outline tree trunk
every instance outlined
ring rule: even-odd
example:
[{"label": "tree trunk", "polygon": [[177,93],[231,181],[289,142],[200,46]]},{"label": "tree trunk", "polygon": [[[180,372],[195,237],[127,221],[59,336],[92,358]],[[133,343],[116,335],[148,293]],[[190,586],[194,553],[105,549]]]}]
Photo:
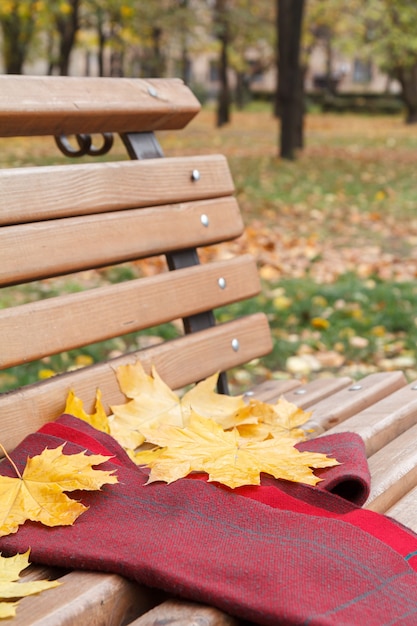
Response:
[{"label": "tree trunk", "polygon": [[98,44],[98,51],[97,55],[98,67],[98,74],[101,78],[105,76],[105,68],[104,53],[106,41],[107,39],[104,27],[104,21],[102,9],[98,9],[96,16],[96,28]]},{"label": "tree trunk", "polygon": [[395,74],[401,85],[402,89],[402,98],[406,107],[406,124],[413,124],[417,123],[417,64],[410,67],[403,67],[397,68]]},{"label": "tree trunk", "polygon": [[227,0],[216,0],[216,15],[215,19],[216,23],[216,35],[221,45],[219,61],[219,88],[217,108],[217,127],[220,127],[230,122],[230,91],[228,77],[228,57],[229,35],[229,30],[227,10]]},{"label": "tree trunk", "polygon": [[23,74],[23,66],[28,52],[28,48],[31,40],[34,29],[34,17],[20,18],[15,7],[10,13],[2,18],[1,25],[3,40],[3,55],[6,74]]},{"label": "tree trunk", "polygon": [[247,74],[241,71],[238,71],[236,77],[235,103],[238,110],[243,110],[246,105],[250,100],[249,80]]},{"label": "tree trunk", "polygon": [[70,56],[75,42],[76,36],[79,26],[79,8],[80,0],[71,0],[71,11],[69,15],[59,15],[56,20],[57,29],[60,37],[59,48],[59,58],[58,62],[59,72],[60,76],[67,76],[69,72],[69,68]]},{"label": "tree trunk", "polygon": [[164,58],[162,52],[161,43],[163,31],[161,27],[155,26],[152,30],[153,53],[153,57],[152,66],[153,67],[152,74],[153,77],[162,77],[164,73]]},{"label": "tree trunk", "polygon": [[185,84],[190,84],[190,73],[191,63],[189,58],[187,45],[186,38],[184,37],[181,48],[181,63],[180,65],[181,69],[180,71],[181,77]]},{"label": "tree trunk", "polygon": [[296,148],[302,147],[303,141],[304,93],[304,73],[300,65],[301,32],[304,7],[304,0],[277,0],[278,80],[276,111],[280,117],[280,157],[288,159],[295,159]]}]

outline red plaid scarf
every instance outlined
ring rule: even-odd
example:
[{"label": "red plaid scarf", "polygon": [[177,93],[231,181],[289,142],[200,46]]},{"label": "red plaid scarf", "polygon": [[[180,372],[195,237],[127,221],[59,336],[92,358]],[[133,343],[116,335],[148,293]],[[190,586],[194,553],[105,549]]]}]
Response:
[{"label": "red plaid scarf", "polygon": [[[79,497],[90,508],[70,527],[49,528],[27,521],[16,534],[0,538],[0,550],[5,555],[24,551],[30,546],[32,562],[117,573],[149,586],[163,589],[175,595],[213,605],[231,614],[256,623],[270,626],[304,624],[318,625],[363,624],[379,626],[383,624],[417,624],[417,535],[387,517],[368,511],[326,490],[265,478],[261,487],[245,487],[231,491],[200,480],[184,479],[169,485],[155,483],[144,487],[148,472],[133,465],[125,453],[112,438],[69,416],[64,416],[25,439],[12,454],[13,461],[22,470],[28,457],[67,442],[64,452],[71,454],[85,450],[115,456],[102,467],[117,470],[119,484],[106,486],[100,492],[82,492]],[[346,434],[308,442],[308,448],[334,454],[345,465],[322,471],[326,486],[340,493],[349,494],[349,486],[362,500],[366,495],[367,473],[361,442],[355,435]],[[1,466],[1,474],[14,475],[6,460]],[[355,468],[347,455],[356,454]]]}]

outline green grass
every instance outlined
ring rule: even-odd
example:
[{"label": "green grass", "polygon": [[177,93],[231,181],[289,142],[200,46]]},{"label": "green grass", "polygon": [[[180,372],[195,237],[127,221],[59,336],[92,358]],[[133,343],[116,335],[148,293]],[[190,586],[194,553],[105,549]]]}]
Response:
[{"label": "green grass", "polygon": [[340,373],[356,377],[375,371],[405,369],[411,378],[417,376],[417,283],[401,283],[381,280],[377,278],[363,280],[353,274],[345,274],[332,284],[320,285],[308,279],[285,279],[276,284],[265,285],[263,295],[244,304],[237,304],[219,313],[219,319],[224,322],[232,316],[263,310],[269,318],[274,342],[273,352],[262,360],[262,365],[257,361],[250,366],[253,375],[269,376],[271,371],[277,377],[286,377],[291,374],[307,377]]}]

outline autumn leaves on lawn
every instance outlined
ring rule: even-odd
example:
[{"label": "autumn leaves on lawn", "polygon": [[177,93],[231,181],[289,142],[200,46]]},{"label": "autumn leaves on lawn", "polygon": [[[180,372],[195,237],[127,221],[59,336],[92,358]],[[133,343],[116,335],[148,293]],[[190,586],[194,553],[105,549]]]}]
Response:
[{"label": "autumn leaves on lawn", "polygon": [[166,385],[153,368],[151,377],[146,374],[141,364],[137,364],[118,367],[117,374],[120,387],[128,399],[127,403],[111,407],[112,415],[107,416],[101,402],[101,392],[97,393],[95,414],[86,415],[80,400],[71,393],[68,398],[65,411],[88,422],[97,428],[112,435],[126,450],[135,463],[148,466],[151,470],[148,482],[160,481],[171,482],[195,472],[208,473],[208,480],[224,484],[232,488],[245,485],[259,485],[262,471],[278,478],[315,485],[320,480],[312,470],[337,465],[337,461],[319,453],[301,452],[293,445],[305,436],[300,427],[311,415],[282,398],[274,406],[254,399],[246,403],[243,396],[229,397],[215,392],[218,375],[214,375],[197,384],[181,398]]}]

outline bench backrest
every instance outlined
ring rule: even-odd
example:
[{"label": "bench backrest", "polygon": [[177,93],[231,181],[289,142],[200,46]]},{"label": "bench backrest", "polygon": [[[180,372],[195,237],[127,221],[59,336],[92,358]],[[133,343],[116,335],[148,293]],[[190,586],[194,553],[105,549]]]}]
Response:
[{"label": "bench backrest", "polygon": [[[247,256],[201,264],[196,249],[235,238],[243,232],[243,223],[234,194],[233,184],[225,157],[217,155],[165,158],[153,131],[182,129],[199,111],[199,103],[180,80],[165,80],[0,76],[0,137],[52,135],[69,155],[68,135],[78,135],[79,153],[101,151],[91,146],[91,133],[119,133],[131,159],[32,167],[0,168],[0,287],[55,279],[57,296],[0,309],[0,370],[179,319],[185,320],[183,336],[0,395],[1,443],[8,449],[61,412],[70,388],[84,401],[86,410],[92,409],[96,387],[103,390],[105,403],[112,404],[124,401],[113,372],[119,364],[140,360],[148,370],[153,363],[171,388],[179,388],[218,371],[226,370],[267,353],[272,348],[268,324],[262,313],[216,325],[213,309],[257,294],[260,288],[255,262]],[[61,276],[164,254],[167,267],[158,274],[71,293],[59,294]],[[111,145],[111,136],[105,135],[104,145]]]}]

